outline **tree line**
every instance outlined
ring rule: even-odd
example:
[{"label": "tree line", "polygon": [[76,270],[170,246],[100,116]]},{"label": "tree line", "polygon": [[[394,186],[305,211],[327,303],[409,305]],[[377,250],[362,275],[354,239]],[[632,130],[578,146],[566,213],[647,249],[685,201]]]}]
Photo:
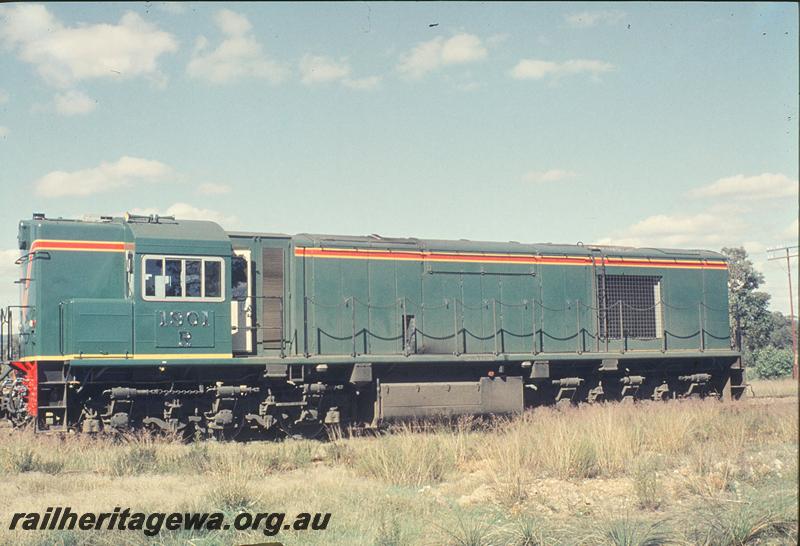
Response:
[{"label": "tree line", "polygon": [[755,269],[744,248],[740,247],[722,248],[722,252],[729,260],[729,308],[732,338],[740,340],[744,362],[758,377],[769,379],[790,376],[793,362],[792,327],[791,318],[777,311],[770,311],[769,306],[771,296],[767,293],[758,290],[764,281],[763,275]]}]

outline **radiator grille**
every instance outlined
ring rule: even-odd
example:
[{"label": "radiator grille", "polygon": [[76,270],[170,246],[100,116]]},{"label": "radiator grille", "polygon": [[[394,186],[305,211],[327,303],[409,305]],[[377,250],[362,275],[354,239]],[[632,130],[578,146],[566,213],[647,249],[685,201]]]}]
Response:
[{"label": "radiator grille", "polygon": [[624,337],[635,339],[653,339],[662,337],[660,284],[661,276],[613,275],[598,275],[598,306],[600,310],[600,327],[601,337],[609,339],[620,339]]}]

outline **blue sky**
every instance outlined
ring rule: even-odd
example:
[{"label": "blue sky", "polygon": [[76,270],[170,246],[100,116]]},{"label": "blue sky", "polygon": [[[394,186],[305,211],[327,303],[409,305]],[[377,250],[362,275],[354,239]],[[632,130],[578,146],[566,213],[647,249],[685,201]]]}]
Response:
[{"label": "blue sky", "polygon": [[775,310],[789,310],[785,266],[767,260],[766,248],[797,243],[798,155],[798,14],[796,4],[742,3],[653,4],[503,3],[168,4],[154,2],[115,4],[16,4],[0,6],[0,241],[0,303],[15,297],[13,262],[17,221],[36,211],[67,217],[139,211],[218,220],[228,229],[288,232],[314,232],[546,242],[585,242],[717,249],[726,245],[744,245],[766,277]]}]

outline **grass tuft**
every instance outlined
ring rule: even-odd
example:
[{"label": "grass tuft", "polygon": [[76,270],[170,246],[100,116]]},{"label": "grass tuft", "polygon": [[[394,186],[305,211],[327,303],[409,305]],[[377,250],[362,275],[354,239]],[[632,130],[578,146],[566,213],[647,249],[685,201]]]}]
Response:
[{"label": "grass tuft", "polygon": [[493,526],[479,519],[466,520],[459,518],[457,524],[452,528],[439,527],[441,541],[436,543],[442,546],[495,546],[495,541],[493,539]]},{"label": "grass tuft", "polygon": [[553,536],[553,532],[538,518],[529,517],[516,520],[505,533],[503,544],[510,546],[546,546],[558,544],[558,540]]},{"label": "grass tuft", "polygon": [[401,546],[407,543],[400,524],[396,516],[387,521],[386,514],[381,514],[374,543],[375,546]]},{"label": "grass tuft", "polygon": [[157,448],[152,445],[146,445],[134,444],[125,447],[112,458],[109,463],[109,472],[114,476],[123,476],[136,475],[155,471],[157,468]]},{"label": "grass tuft", "polygon": [[3,450],[2,457],[2,467],[4,472],[9,473],[13,473],[40,472],[53,475],[61,473],[65,465],[64,461],[56,458],[46,458],[38,453],[30,446],[23,445],[21,446],[13,446]]},{"label": "grass tuft", "polygon": [[789,494],[779,492],[775,494],[761,494],[741,501],[722,499],[708,503],[695,514],[695,520],[699,523],[691,533],[689,537],[692,542],[706,546],[741,546],[758,543],[767,539],[786,540],[790,543],[796,543],[797,535],[797,498]]},{"label": "grass tuft", "polygon": [[662,483],[658,476],[659,462],[657,457],[651,456],[645,456],[636,463],[632,478],[638,507],[644,510],[656,510],[663,504],[663,498]]},{"label": "grass tuft", "polygon": [[380,480],[393,485],[419,487],[440,483],[454,468],[457,458],[453,444],[444,437],[428,433],[417,433],[405,431],[381,438],[380,441],[361,443],[357,446],[353,455],[356,469],[360,474]]},{"label": "grass tuft", "polygon": [[216,510],[231,513],[254,510],[262,500],[260,495],[254,491],[250,485],[237,479],[227,481],[223,481],[213,486],[206,497],[210,505]]},{"label": "grass tuft", "polygon": [[598,525],[594,532],[585,537],[581,543],[584,544],[618,546],[660,546],[671,542],[669,535],[663,528],[663,522],[639,520],[628,517],[606,521]]}]

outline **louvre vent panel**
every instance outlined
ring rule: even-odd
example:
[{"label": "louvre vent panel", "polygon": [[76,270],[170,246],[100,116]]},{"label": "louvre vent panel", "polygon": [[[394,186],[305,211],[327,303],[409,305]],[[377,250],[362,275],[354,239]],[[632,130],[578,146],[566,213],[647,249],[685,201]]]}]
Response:
[{"label": "louvre vent panel", "polygon": [[280,248],[264,248],[262,252],[262,276],[263,280],[262,289],[262,299],[261,328],[264,348],[279,347],[283,336],[284,251]]}]

